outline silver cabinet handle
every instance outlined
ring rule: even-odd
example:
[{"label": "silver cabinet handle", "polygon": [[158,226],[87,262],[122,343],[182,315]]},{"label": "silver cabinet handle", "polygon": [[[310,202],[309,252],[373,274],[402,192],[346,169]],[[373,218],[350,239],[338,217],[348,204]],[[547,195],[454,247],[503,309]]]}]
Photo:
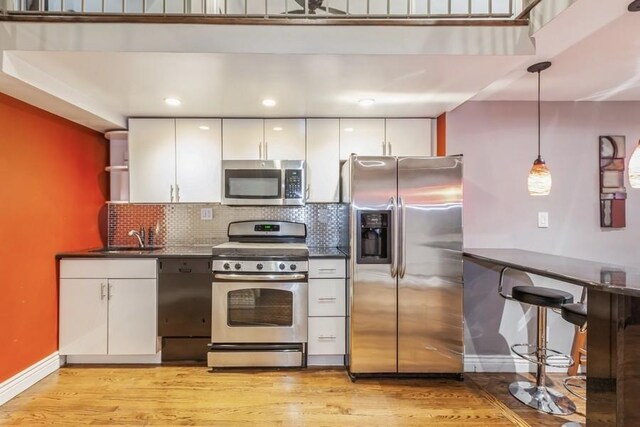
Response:
[{"label": "silver cabinet handle", "polygon": [[101,283],[101,300],[104,300],[106,296],[105,292],[106,288],[105,284],[103,283]]},{"label": "silver cabinet handle", "polygon": [[395,197],[392,196],[390,200],[390,204],[393,208],[392,213],[392,255],[391,253],[392,258],[390,266],[390,274],[393,279],[397,276],[398,247],[398,208]]},{"label": "silver cabinet handle", "polygon": [[180,191],[179,186],[180,185],[176,184],[176,202],[179,202],[180,200]]},{"label": "silver cabinet handle", "polygon": [[318,298],[318,301],[336,301],[336,298],[334,297],[322,297]]},{"label": "silver cabinet handle", "polygon": [[406,221],[406,205],[404,199],[401,197],[399,197],[400,217],[401,221],[399,225],[400,231],[400,236],[401,240],[398,246],[398,250],[401,256],[400,260],[398,261],[399,269],[399,277],[402,278],[404,277],[406,270],[406,229],[405,225]]},{"label": "silver cabinet handle", "polygon": [[392,155],[392,144],[389,142],[387,142],[388,148],[388,155]]},{"label": "silver cabinet handle", "polygon": [[173,202],[174,200],[174,195],[173,197],[174,191],[173,185],[170,185],[170,201]]},{"label": "silver cabinet handle", "polygon": [[387,154],[386,146],[386,142],[383,141],[382,143],[383,149],[383,156],[386,156]]},{"label": "silver cabinet handle", "polygon": [[263,160],[263,151],[262,144],[264,143],[260,142],[259,145],[259,159],[262,160]]},{"label": "silver cabinet handle", "polygon": [[264,151],[265,156],[264,154],[264,160],[268,160],[268,143],[266,140],[264,143],[265,148]]},{"label": "silver cabinet handle", "polygon": [[317,339],[322,340],[336,340],[337,337],[333,335],[321,335],[317,337],[319,338]]},{"label": "silver cabinet handle", "polygon": [[338,271],[334,268],[319,268],[319,272],[335,272]]},{"label": "silver cabinet handle", "polygon": [[108,300],[111,300],[113,296],[113,286],[114,285],[110,284],[108,286]]}]

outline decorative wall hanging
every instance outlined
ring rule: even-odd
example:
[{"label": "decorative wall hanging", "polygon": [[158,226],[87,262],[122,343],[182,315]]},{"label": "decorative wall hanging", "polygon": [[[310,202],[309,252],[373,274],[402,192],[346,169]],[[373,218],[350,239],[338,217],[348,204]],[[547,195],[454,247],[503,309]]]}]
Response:
[{"label": "decorative wall hanging", "polygon": [[600,136],[599,140],[600,158],[600,217],[601,227],[606,228],[624,228],[626,224],[625,201],[627,196],[624,184],[625,158],[625,136]]}]

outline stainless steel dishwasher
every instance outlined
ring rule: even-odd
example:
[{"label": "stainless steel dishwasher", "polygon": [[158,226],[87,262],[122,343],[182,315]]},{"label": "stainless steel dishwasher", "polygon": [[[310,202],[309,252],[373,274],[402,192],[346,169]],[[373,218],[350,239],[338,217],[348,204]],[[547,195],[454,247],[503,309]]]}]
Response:
[{"label": "stainless steel dishwasher", "polygon": [[180,258],[160,258],[159,263],[158,308],[158,333],[162,341],[162,362],[194,361],[205,362],[211,337],[211,308],[212,304],[211,285],[211,259],[203,258]]}]

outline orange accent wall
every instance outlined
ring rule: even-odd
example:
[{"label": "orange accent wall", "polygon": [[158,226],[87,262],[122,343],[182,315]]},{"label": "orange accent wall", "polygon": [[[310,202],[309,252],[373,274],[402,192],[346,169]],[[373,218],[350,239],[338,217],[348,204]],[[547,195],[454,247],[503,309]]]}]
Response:
[{"label": "orange accent wall", "polygon": [[446,113],[442,113],[437,119],[437,156],[446,156]]},{"label": "orange accent wall", "polygon": [[55,254],[59,252],[102,246],[105,234],[108,181],[104,168],[108,161],[108,144],[101,134],[0,93],[0,352],[0,383],[54,352],[58,349],[58,286]]}]

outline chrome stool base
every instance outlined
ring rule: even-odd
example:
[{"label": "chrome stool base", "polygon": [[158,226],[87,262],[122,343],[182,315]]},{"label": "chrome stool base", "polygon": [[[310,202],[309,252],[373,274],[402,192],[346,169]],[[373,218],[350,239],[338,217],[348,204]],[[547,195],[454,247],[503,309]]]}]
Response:
[{"label": "chrome stool base", "polygon": [[582,375],[574,376],[567,377],[563,380],[563,384],[566,390],[575,396],[581,399],[586,401],[586,376]]},{"label": "chrome stool base", "polygon": [[521,381],[510,383],[509,388],[510,393],[517,399],[528,406],[543,412],[555,415],[570,415],[576,411],[576,406],[569,398],[554,390],[543,386],[538,387],[535,383]]}]

